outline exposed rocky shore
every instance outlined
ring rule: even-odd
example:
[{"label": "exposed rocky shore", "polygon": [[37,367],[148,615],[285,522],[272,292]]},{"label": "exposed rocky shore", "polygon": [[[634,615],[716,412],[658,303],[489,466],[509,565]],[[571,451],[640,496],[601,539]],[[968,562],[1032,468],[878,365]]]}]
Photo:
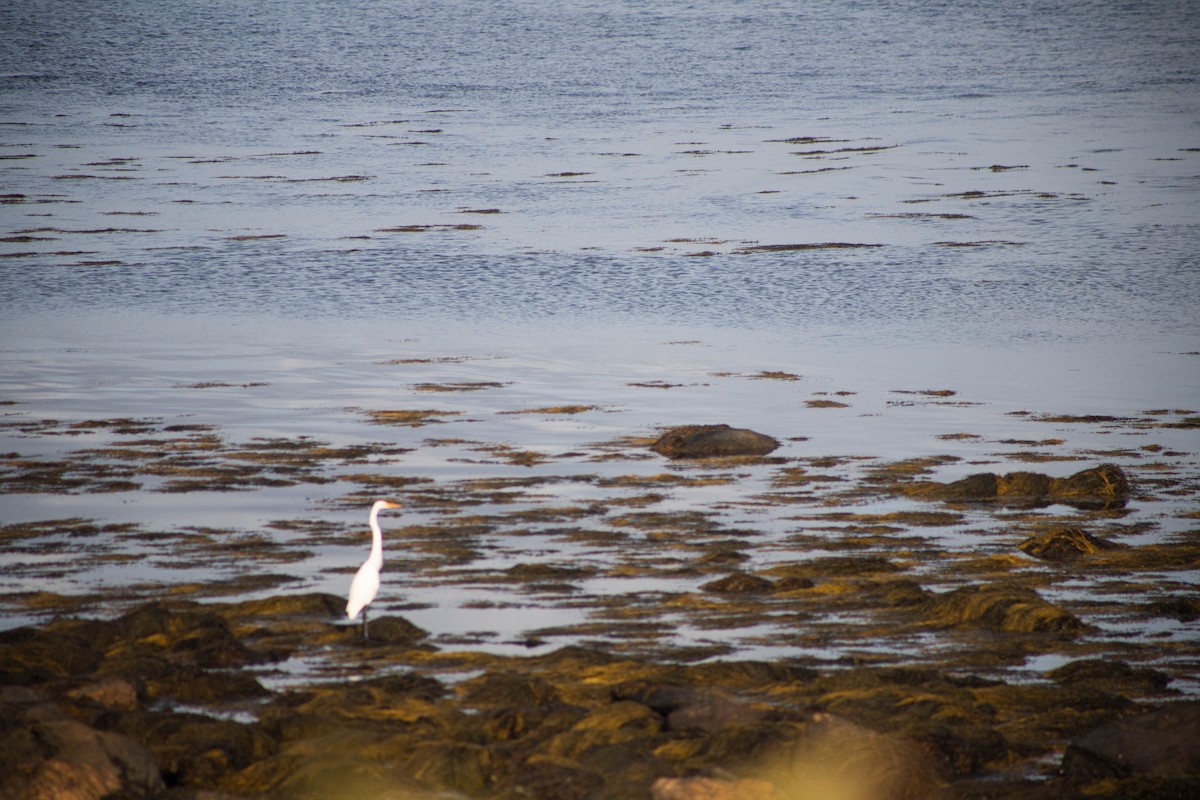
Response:
[{"label": "exposed rocky shore", "polygon": [[[142,605],[112,621],[63,618],[45,627],[11,630],[0,636],[3,797],[19,798],[173,797],[212,800],[225,797],[584,798],[897,798],[1193,797],[1200,782],[1200,702],[1172,695],[1169,675],[1115,661],[1085,658],[1055,669],[1039,684],[1012,685],[953,670],[868,666],[825,671],[778,663],[732,660],[690,665],[624,657],[575,645],[528,658],[442,653],[423,642],[425,633],[396,616],[375,620],[372,640],[361,642],[352,627],[333,623],[342,599],[326,595],[301,595],[274,601],[205,605],[188,602]],[[1068,635],[1079,623],[1066,615],[1046,615],[1033,595],[991,589],[925,603],[931,616],[984,622],[1003,638]],[[255,677],[297,652],[376,665],[376,677],[270,692]]]}]

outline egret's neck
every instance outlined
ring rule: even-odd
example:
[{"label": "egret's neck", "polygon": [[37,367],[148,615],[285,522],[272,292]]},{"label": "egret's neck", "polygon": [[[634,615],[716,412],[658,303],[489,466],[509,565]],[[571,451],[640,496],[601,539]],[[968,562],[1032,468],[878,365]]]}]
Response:
[{"label": "egret's neck", "polygon": [[382,564],[382,533],[377,520],[379,509],[373,508],[369,516],[369,522],[372,534],[372,545],[369,557],[369,561]]}]

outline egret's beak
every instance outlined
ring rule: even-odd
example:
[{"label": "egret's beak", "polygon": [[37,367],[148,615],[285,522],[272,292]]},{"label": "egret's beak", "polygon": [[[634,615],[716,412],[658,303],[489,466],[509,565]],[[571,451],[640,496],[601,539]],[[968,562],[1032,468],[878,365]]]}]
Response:
[{"label": "egret's beak", "polygon": [[385,508],[400,508],[401,506],[400,504],[395,502],[389,501],[385,501]]}]

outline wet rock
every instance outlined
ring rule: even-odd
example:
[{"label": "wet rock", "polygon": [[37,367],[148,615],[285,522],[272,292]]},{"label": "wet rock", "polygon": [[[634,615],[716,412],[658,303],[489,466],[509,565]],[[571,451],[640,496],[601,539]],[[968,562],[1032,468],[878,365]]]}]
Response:
[{"label": "wet rock", "polygon": [[999,584],[981,586],[968,586],[928,598],[922,610],[930,621],[944,625],[970,624],[1001,631],[1030,633],[1055,632],[1075,634],[1081,632],[1085,626],[1078,618],[1061,608],[1045,601],[1034,591],[1023,587]]},{"label": "wet rock", "polygon": [[754,594],[770,592],[774,587],[772,581],[758,576],[744,573],[734,573],[723,578],[702,584],[699,588],[706,592],[729,594]]},{"label": "wet rock", "polygon": [[1072,526],[1062,526],[1028,538],[1018,545],[1018,549],[1033,557],[1049,561],[1067,561],[1076,559],[1080,556],[1120,548],[1117,543],[1093,535],[1080,528]]},{"label": "wet rock", "polygon": [[673,428],[665,432],[650,448],[656,452],[671,459],[741,456],[763,456],[772,452],[780,446],[780,442],[772,437],[748,429],[734,428],[724,424],[714,425],[696,425]]},{"label": "wet rock", "polygon": [[154,759],[148,750],[128,736],[96,729],[65,715],[42,692],[18,687],[0,687],[0,751],[3,767],[0,771],[0,796],[17,800],[52,798],[59,800],[90,800],[113,796],[132,799],[159,797],[166,791]]},{"label": "wet rock", "polygon": [[1103,464],[1097,467],[1086,469],[1064,478],[1054,478],[1043,474],[1023,471],[997,475],[990,473],[978,473],[950,483],[923,481],[898,486],[900,491],[911,496],[958,502],[980,502],[1000,500],[1004,502],[1033,504],[1059,502],[1085,508],[1114,508],[1124,506],[1130,494],[1130,483],[1120,467],[1110,464]]},{"label": "wet rock", "polygon": [[1182,778],[1188,779],[1193,787],[1200,786],[1200,700],[1171,704],[1155,710],[1117,720],[1101,726],[1071,742],[1063,757],[1062,773],[1069,784],[1080,785],[1106,779],[1121,779],[1137,775]]}]

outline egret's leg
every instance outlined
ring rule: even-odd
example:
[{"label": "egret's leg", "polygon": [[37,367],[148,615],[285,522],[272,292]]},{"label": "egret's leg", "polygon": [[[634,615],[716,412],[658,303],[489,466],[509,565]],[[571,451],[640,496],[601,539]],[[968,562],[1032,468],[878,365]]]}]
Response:
[{"label": "egret's leg", "polygon": [[362,637],[364,641],[368,639],[368,630],[367,609],[365,606],[362,612],[363,618],[363,622]]}]

